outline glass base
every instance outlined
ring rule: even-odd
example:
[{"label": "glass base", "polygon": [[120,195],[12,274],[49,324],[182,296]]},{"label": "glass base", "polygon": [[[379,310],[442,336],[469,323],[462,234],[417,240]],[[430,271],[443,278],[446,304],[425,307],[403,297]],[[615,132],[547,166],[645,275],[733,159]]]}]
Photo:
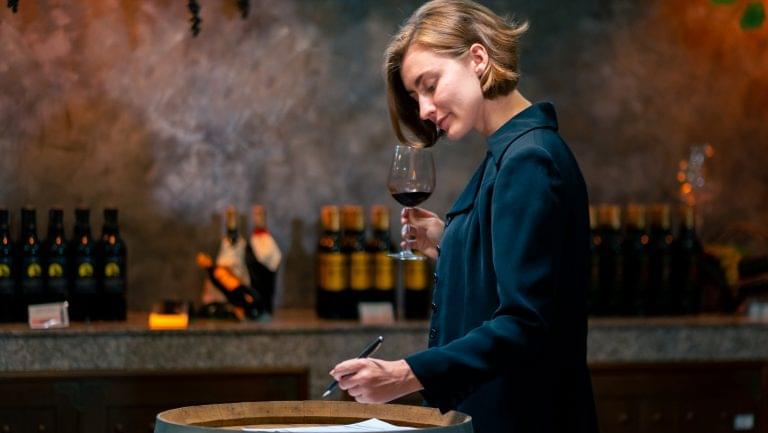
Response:
[{"label": "glass base", "polygon": [[401,251],[398,253],[392,253],[388,254],[388,257],[398,260],[404,260],[417,261],[426,260],[427,258],[426,256],[413,254],[411,251]]}]

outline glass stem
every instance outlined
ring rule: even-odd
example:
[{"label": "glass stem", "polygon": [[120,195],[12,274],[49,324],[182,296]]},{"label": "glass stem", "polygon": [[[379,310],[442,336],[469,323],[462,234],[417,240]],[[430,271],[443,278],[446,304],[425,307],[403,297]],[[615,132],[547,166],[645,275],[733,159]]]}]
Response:
[{"label": "glass stem", "polygon": [[[415,236],[411,236],[411,232],[412,226],[407,223],[404,226],[405,232],[404,236],[405,244],[405,251],[408,256],[412,255],[412,245],[415,240]],[[414,209],[409,207],[404,208],[407,209]],[[407,213],[412,214],[412,210]]]}]

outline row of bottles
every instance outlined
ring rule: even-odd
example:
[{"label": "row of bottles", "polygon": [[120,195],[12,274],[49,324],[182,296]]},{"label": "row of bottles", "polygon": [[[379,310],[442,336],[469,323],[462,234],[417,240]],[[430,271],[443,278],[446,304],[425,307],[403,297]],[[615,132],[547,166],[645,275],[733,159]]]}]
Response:
[{"label": "row of bottles", "polygon": [[[318,241],[317,258],[317,287],[316,310],[319,317],[331,319],[358,319],[358,304],[362,302],[376,302],[389,303],[396,312],[396,267],[398,263],[387,256],[393,249],[390,233],[389,208],[381,205],[373,206],[370,211],[371,235],[367,240],[365,227],[363,207],[354,205],[344,206],[340,209],[336,206],[328,205],[321,209],[321,220],[322,232]],[[425,319],[428,315],[431,292],[429,261],[404,261],[404,317],[408,319]]]},{"label": "row of bottles", "polygon": [[[229,205],[225,211],[225,232],[221,239],[217,256],[215,261],[209,256],[203,253],[198,254],[197,261],[199,266],[205,269],[209,280],[218,291],[217,294],[204,290],[203,299],[204,304],[200,312],[201,317],[226,317],[229,308],[237,319],[261,320],[265,321],[270,319],[273,314],[276,276],[283,255],[267,227],[266,211],[263,205],[253,205],[251,209],[253,228],[250,234],[244,238],[239,227],[237,208]],[[223,302],[227,302],[230,306],[222,306]]]},{"label": "row of bottles", "polygon": [[591,244],[590,281],[588,297],[588,312],[593,315],[665,315],[694,314],[699,311],[701,299],[701,289],[699,276],[702,248],[696,235],[694,207],[686,206],[680,207],[678,231],[674,234],[671,222],[671,207],[666,204],[656,204],[649,206],[630,204],[626,207],[622,225],[621,207],[604,203],[596,208],[590,206]]},{"label": "row of bottles", "polygon": [[90,209],[78,207],[75,211],[75,222],[72,240],[68,242],[65,236],[63,210],[59,208],[50,208],[46,240],[41,240],[37,235],[36,209],[29,207],[21,209],[20,238],[16,240],[12,239],[8,209],[0,208],[0,322],[27,321],[27,305],[68,301],[70,321],[99,320],[126,320],[126,246],[120,235],[118,224],[118,210],[113,208],[105,208],[102,235],[98,241],[92,237],[90,222]]}]

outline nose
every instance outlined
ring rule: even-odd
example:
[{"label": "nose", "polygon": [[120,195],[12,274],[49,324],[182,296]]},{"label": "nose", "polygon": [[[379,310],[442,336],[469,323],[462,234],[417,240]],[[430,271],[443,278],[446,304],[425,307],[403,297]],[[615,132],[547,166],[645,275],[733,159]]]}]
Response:
[{"label": "nose", "polygon": [[429,120],[436,124],[436,109],[435,105],[431,99],[426,97],[420,96],[419,99],[419,108],[420,118],[423,120]]}]

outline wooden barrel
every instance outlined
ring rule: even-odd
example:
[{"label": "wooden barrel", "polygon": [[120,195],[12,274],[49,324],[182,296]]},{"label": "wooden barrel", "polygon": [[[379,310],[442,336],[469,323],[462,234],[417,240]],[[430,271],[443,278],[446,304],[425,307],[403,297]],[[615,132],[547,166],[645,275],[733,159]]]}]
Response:
[{"label": "wooden barrel", "polygon": [[185,407],[159,413],[155,425],[155,433],[187,433],[220,432],[224,430],[239,430],[243,427],[275,428],[284,427],[305,427],[338,424],[350,424],[374,418],[399,426],[416,427],[430,433],[472,433],[471,416],[452,410],[442,415],[438,409],[414,406],[386,404],[362,404],[353,402],[333,401],[273,401],[269,402],[248,402]]}]

